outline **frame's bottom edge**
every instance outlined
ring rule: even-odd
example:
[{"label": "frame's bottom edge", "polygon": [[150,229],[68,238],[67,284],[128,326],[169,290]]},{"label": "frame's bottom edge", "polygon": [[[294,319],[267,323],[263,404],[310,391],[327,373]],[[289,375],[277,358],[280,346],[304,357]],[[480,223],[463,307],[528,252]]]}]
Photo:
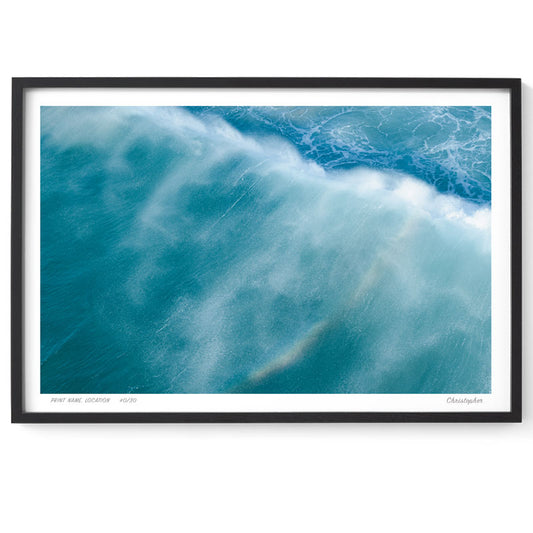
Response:
[{"label": "frame's bottom edge", "polygon": [[408,413],[394,412],[231,412],[217,413],[201,412],[179,413],[121,413],[117,412],[103,413],[60,413],[22,412],[12,413],[11,423],[418,423],[423,422],[428,423],[457,422],[466,423],[493,422],[505,422],[522,423],[522,412],[505,411],[507,412],[413,412]]}]

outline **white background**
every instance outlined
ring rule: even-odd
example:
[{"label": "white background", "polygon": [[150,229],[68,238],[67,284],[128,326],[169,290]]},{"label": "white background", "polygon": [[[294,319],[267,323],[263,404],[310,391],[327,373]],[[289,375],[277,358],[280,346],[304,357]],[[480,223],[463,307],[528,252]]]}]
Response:
[{"label": "white background", "polygon": [[13,426],[9,424],[9,330],[10,76],[406,76],[522,77],[524,82],[524,273],[532,271],[533,215],[527,208],[533,201],[533,188],[528,181],[531,171],[533,72],[529,18],[525,2],[401,1],[356,3],[352,1],[304,2],[168,2],[156,1],[29,2],[20,0],[0,12],[1,67],[0,144],[0,233],[3,256],[1,278],[0,457],[0,529],[11,532],[159,532],[263,531],[459,532],[529,531],[532,523],[533,463],[532,368],[528,360],[533,348],[532,323],[533,283],[526,274],[524,281],[524,423],[520,425],[433,425],[265,426]]}]

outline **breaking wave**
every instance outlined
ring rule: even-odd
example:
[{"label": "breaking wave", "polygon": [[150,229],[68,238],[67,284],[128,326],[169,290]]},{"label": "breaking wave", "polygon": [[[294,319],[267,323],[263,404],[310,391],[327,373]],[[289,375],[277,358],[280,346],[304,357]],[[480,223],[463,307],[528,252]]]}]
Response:
[{"label": "breaking wave", "polygon": [[444,194],[416,174],[392,165],[387,168],[369,168],[359,164],[348,170],[305,155],[289,136],[264,129],[261,135],[234,126],[218,113],[178,108],[86,108],[42,107],[41,194],[41,386],[44,393],[477,393],[490,392],[490,204],[483,195],[467,200],[464,194]]}]

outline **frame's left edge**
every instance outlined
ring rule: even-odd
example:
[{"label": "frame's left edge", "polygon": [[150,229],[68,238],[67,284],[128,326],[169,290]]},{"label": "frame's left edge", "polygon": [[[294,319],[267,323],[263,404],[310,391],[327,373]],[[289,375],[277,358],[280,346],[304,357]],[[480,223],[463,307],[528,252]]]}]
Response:
[{"label": "frame's left edge", "polygon": [[11,403],[11,422],[24,422],[23,399],[23,264],[23,116],[24,80],[20,78],[12,78],[12,182],[11,245]]}]

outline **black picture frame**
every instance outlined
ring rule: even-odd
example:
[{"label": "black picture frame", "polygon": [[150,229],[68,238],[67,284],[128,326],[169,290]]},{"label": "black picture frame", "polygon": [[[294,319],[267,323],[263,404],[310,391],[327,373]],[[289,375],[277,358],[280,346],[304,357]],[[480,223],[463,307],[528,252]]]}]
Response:
[{"label": "black picture frame", "polygon": [[[504,78],[167,78],[27,78],[12,79],[12,184],[11,271],[11,379],[12,423],[197,423],[228,422],[235,423],[328,422],[332,423],[361,422],[520,422],[522,417],[522,326],[521,165],[521,80]],[[511,171],[511,343],[511,410],[504,412],[223,412],[75,412],[27,412],[24,408],[24,284],[25,280],[24,249],[25,244],[24,229],[24,99],[26,90],[36,88],[180,88],[306,89],[507,89],[510,95]]]}]

